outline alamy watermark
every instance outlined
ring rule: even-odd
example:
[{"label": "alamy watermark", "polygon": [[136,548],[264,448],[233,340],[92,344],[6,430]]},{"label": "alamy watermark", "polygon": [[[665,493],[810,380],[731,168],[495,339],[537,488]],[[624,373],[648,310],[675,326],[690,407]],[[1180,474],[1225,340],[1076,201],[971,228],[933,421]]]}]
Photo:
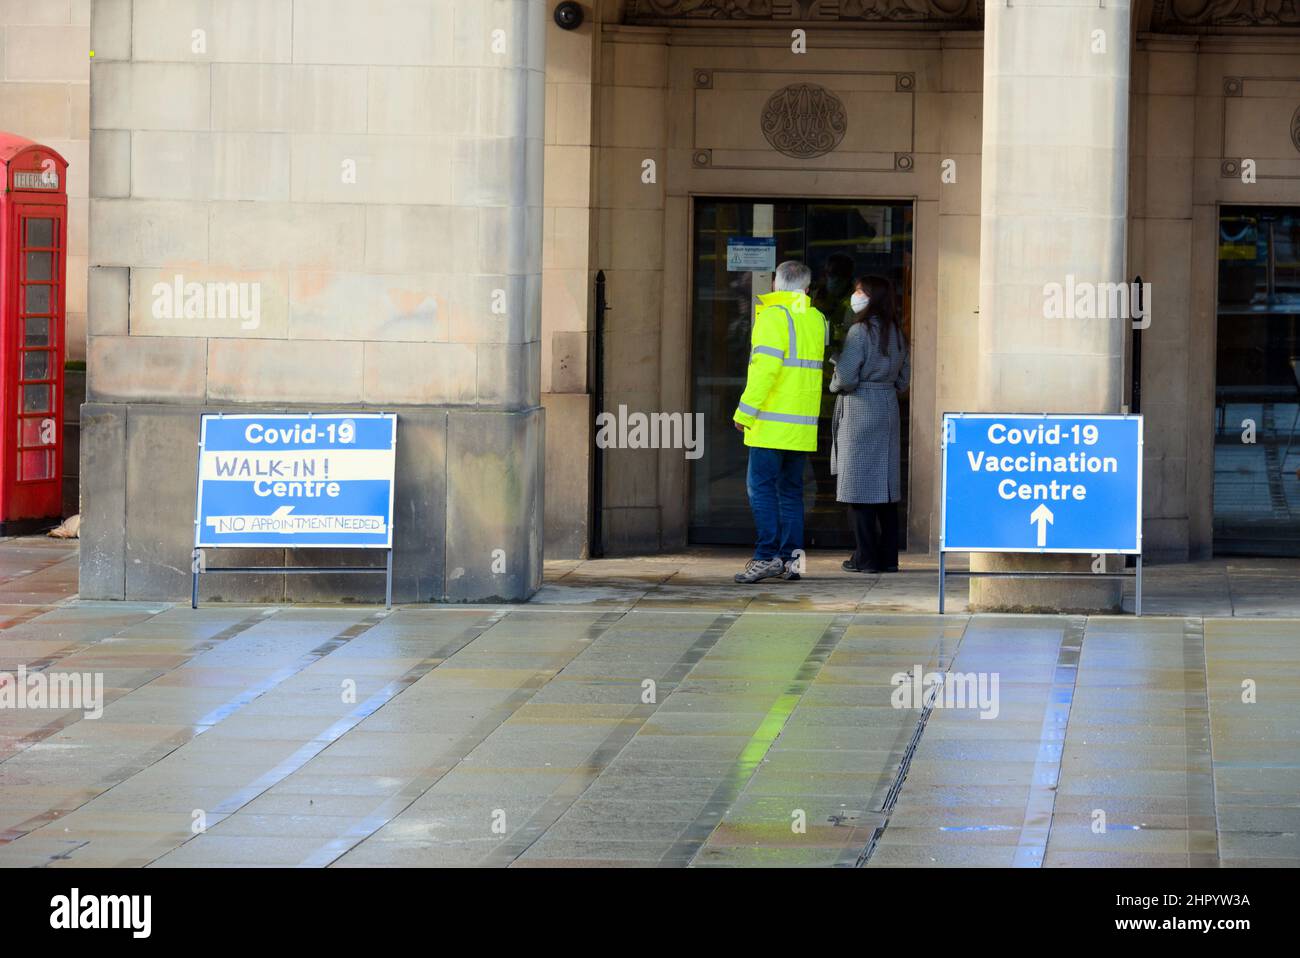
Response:
[{"label": "alamy watermark", "polygon": [[152,895],[105,895],[83,894],[74,886],[67,895],[57,895],[50,900],[50,928],[57,930],[129,930],[135,939],[149,938],[151,934]]},{"label": "alamy watermark", "polygon": [[1098,283],[1076,280],[1073,274],[1067,274],[1064,283],[1050,282],[1043,285],[1043,316],[1047,319],[1133,319],[1134,328],[1146,329],[1150,324],[1151,284],[1147,282],[1117,283]]},{"label": "alamy watermark", "polygon": [[999,713],[999,674],[983,672],[968,673],[950,672],[923,672],[923,667],[918,663],[911,672],[897,672],[891,678],[891,685],[896,686],[891,696],[891,705],[897,709],[938,708],[953,709],[978,709],[981,719],[995,719]]},{"label": "alamy watermark", "polygon": [[104,705],[103,692],[104,678],[102,673],[29,672],[25,666],[19,666],[16,673],[0,672],[0,709],[31,709],[82,710],[86,719],[98,719],[103,715]]},{"label": "alamy watermark", "polygon": [[261,284],[257,282],[186,282],[183,275],[176,274],[171,283],[159,282],[152,287],[152,315],[156,319],[240,320],[240,328],[244,330],[258,329],[261,322]]},{"label": "alamy watermark", "polygon": [[627,406],[620,404],[617,408],[617,413],[603,412],[597,415],[595,423],[597,428],[596,443],[599,449],[685,449],[685,459],[696,460],[702,457],[705,425],[703,413],[657,413],[628,412]]}]

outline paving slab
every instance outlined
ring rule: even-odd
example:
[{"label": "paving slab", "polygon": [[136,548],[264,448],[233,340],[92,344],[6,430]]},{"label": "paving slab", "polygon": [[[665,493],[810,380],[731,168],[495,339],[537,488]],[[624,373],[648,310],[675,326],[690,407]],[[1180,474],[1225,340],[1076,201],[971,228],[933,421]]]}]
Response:
[{"label": "paving slab", "polygon": [[[907,555],[897,576],[847,576],[830,555],[813,555],[804,579],[742,588],[729,580],[742,558],[733,550],[548,564],[546,586],[526,605],[397,608],[185,606],[76,600],[76,543],[0,540],[0,670],[97,672],[104,680],[105,712],[97,721],[78,709],[0,709],[0,865],[17,866],[944,867],[1293,867],[1300,862],[1300,561],[1227,561],[1146,567],[1145,616],[969,616],[957,584],[944,617],[934,613],[937,572],[930,557]],[[916,671],[955,681],[952,701],[898,701]]]}]

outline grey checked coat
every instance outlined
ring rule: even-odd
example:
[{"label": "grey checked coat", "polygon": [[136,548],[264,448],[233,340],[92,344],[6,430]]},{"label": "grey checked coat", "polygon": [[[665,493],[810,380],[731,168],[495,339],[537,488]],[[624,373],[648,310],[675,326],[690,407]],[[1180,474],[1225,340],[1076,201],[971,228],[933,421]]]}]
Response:
[{"label": "grey checked coat", "polygon": [[898,327],[894,325],[890,337],[893,341],[887,354],[881,355],[879,328],[874,320],[869,323],[854,323],[847,335],[829,388],[837,395],[832,424],[831,473],[837,477],[837,500],[846,503],[884,503],[901,501],[900,463],[900,419],[898,393],[907,389],[910,379],[910,353]]}]

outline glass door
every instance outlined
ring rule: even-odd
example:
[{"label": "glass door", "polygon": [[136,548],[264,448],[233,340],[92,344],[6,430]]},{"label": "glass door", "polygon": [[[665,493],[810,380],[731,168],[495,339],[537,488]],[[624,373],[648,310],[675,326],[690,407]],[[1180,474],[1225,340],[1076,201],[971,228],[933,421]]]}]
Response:
[{"label": "glass door", "polygon": [[1275,207],[1223,207],[1219,220],[1214,507],[1214,550],[1221,554],[1300,555],[1300,439],[1296,438],[1300,415],[1300,222],[1300,210]]},{"label": "glass door", "polygon": [[[731,420],[744,387],[756,297],[772,290],[773,265],[789,259],[804,261],[813,270],[813,303],[833,322],[839,342],[851,318],[849,303],[855,277],[878,274],[892,281],[904,330],[911,337],[912,208],[911,203],[697,198],[693,235],[692,374],[693,412],[704,414],[706,438],[702,457],[691,464],[690,540],[702,544],[753,544],[754,532],[746,489],[747,451]],[[805,474],[806,545],[810,548],[844,548],[853,546],[843,506],[835,501],[835,479],[829,473],[830,421],[834,398],[827,389],[821,412],[818,447]],[[903,520],[906,515],[909,420],[907,396],[901,398]],[[906,522],[900,521],[900,534],[905,536]]]},{"label": "glass door", "polygon": [[48,481],[56,478],[56,446],[58,439],[57,378],[59,281],[60,275],[59,223],[54,212],[34,211],[20,215],[20,230],[18,311],[19,315],[18,372],[15,402],[18,441],[16,477],[18,482]]}]

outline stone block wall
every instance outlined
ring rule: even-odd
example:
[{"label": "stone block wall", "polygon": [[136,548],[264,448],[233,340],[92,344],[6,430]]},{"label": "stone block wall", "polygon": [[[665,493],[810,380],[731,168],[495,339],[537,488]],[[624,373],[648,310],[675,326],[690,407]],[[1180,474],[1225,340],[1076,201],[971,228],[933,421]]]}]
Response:
[{"label": "stone block wall", "polygon": [[596,169],[595,135],[600,73],[602,24],[607,13],[597,4],[587,4],[584,23],[574,31],[551,28],[547,50],[544,137],[545,148],[543,269],[542,274],[541,390],[547,412],[546,553],[549,558],[579,558],[588,555],[592,503],[593,383],[591,372],[594,326],[596,210],[593,200]]},{"label": "stone block wall", "polygon": [[[198,415],[201,410],[343,409],[399,412],[397,600],[523,598],[540,584],[544,418],[541,406],[542,191],[545,42],[552,25],[541,0],[102,0],[92,16],[90,263],[89,370],[83,455],[97,458],[85,487],[86,538],[101,548],[83,551],[83,596],[173,598],[187,591]],[[327,581],[257,577],[220,586],[223,599],[375,594],[363,580]],[[236,284],[258,308],[241,314],[168,306],[175,283]],[[493,571],[495,550],[505,550],[505,572]]]},{"label": "stone block wall", "polygon": [[76,361],[85,359],[88,244],[90,57],[89,29],[92,0],[51,0],[39,2],[0,1],[0,129],[52,147],[68,161],[69,237],[67,280],[67,359]]}]

